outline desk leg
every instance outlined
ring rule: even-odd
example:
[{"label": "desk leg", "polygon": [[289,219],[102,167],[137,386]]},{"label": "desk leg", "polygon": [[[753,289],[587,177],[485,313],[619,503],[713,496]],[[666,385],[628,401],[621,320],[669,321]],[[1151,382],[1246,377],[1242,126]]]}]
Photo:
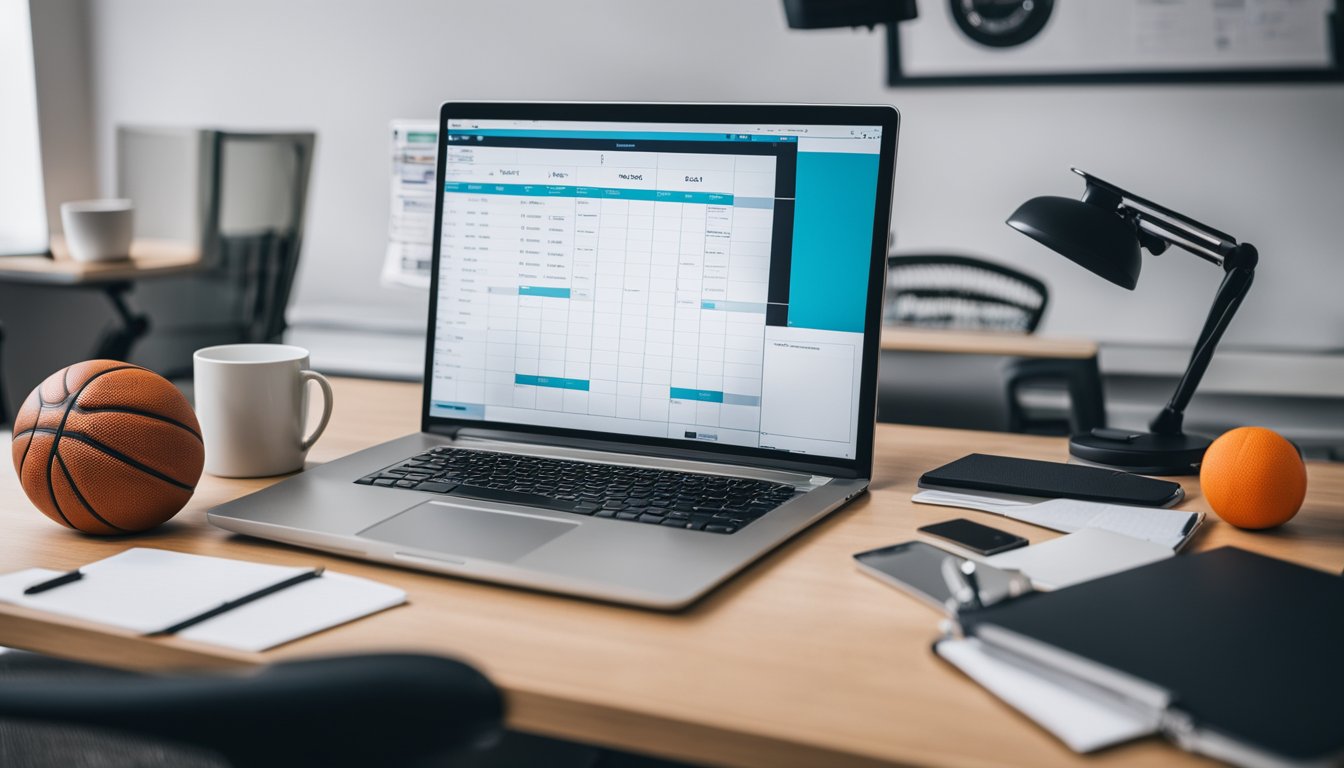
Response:
[{"label": "desk leg", "polygon": [[127,303],[126,296],[132,286],[130,282],[108,283],[101,288],[112,304],[120,322],[104,330],[94,349],[93,359],[127,360],[133,345],[149,331],[149,320],[147,316],[135,313]]}]

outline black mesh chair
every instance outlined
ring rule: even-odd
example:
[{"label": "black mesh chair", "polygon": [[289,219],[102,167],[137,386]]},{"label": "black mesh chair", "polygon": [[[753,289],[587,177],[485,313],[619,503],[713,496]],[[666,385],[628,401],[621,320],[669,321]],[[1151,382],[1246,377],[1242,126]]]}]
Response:
[{"label": "black mesh chair", "polygon": [[275,664],[250,674],[151,676],[105,670],[18,652],[0,654],[0,764],[10,768],[47,768],[57,766],[216,768],[430,766],[494,743],[503,733],[504,703],[499,690],[479,672],[461,662],[429,656],[392,654],[328,658]]},{"label": "black mesh chair", "polygon": [[[1014,358],[1007,361],[984,356],[931,353],[883,352],[880,372],[878,420],[960,428],[1064,435],[1105,426],[1102,386],[1095,360],[1084,361]],[[888,256],[888,282],[884,308],[884,323],[891,325],[953,330],[1034,333],[1049,304],[1049,290],[1041,280],[1006,266],[975,257],[950,254],[901,254]],[[1034,413],[1023,404],[1022,393],[1031,387],[1066,392],[1071,406],[1067,417]]]},{"label": "black mesh chair", "polygon": [[1043,282],[1029,275],[993,262],[961,255],[920,254],[916,255],[892,255],[888,257],[888,285],[883,320],[890,324],[922,327],[973,330],[997,330],[1033,333],[1039,324],[1049,300],[1048,288]]},{"label": "black mesh chair", "polygon": [[302,249],[308,187],[317,139],[313,133],[260,133],[214,130],[203,132],[204,164],[200,239],[203,266],[199,272],[146,283],[137,287],[137,300],[145,315],[153,318],[151,331],[138,347],[134,360],[175,380],[191,378],[193,352],[198,348],[220,344],[281,342],[287,328],[286,315]]}]

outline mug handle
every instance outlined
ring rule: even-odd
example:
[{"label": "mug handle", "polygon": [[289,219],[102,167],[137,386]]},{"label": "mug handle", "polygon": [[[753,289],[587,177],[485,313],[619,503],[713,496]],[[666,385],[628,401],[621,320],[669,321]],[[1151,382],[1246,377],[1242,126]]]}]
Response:
[{"label": "mug handle", "polygon": [[317,426],[310,435],[302,440],[300,447],[302,451],[307,452],[322,434],[328,424],[332,412],[333,402],[333,392],[329,381],[321,374],[311,370],[300,370],[301,384],[305,386],[310,381],[317,383],[323,392],[323,411]]}]

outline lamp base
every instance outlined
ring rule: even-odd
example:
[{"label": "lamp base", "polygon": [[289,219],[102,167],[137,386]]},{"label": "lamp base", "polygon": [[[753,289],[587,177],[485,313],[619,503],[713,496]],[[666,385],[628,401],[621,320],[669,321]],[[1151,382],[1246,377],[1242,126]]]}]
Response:
[{"label": "lamp base", "polygon": [[1078,459],[1138,474],[1161,475],[1197,475],[1205,451],[1212,441],[1207,437],[1186,434],[1166,435],[1109,429],[1098,429],[1088,433],[1074,434],[1070,440],[1070,454]]}]

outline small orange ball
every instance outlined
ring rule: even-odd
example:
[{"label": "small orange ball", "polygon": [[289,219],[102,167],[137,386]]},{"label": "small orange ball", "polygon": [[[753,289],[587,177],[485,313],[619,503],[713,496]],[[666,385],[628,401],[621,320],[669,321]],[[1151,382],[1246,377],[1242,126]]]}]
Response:
[{"label": "small orange ball", "polygon": [[1307,482],[1305,465],[1296,446],[1278,433],[1262,427],[1241,427],[1226,432],[1212,443],[1205,453],[1200,470],[1200,482],[1202,493],[1216,514],[1231,525],[1247,529],[1268,529],[1282,524],[1293,518],[1303,503]]}]

